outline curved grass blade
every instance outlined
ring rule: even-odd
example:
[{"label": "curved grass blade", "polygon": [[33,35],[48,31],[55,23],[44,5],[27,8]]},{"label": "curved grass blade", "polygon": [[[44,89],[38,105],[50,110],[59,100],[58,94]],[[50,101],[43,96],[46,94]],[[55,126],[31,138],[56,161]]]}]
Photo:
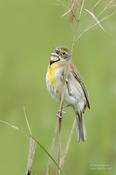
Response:
[{"label": "curved grass blade", "polygon": [[51,155],[46,149],[34,136],[27,134],[22,130],[16,126],[9,123],[9,122],[2,120],[0,120],[0,123],[2,123],[16,130],[28,138],[32,138],[37,144],[49,157],[60,171],[62,175],[63,175],[63,173],[61,169],[55,160]]},{"label": "curved grass blade", "polygon": [[48,151],[46,149],[36,138],[31,135],[30,137],[34,140],[37,144],[49,157],[54,163],[59,170],[60,170],[60,171],[62,175],[62,171],[58,164]]},{"label": "curved grass blade", "polygon": [[[77,41],[87,32],[91,29],[95,27],[95,26],[99,24],[95,23],[91,25],[83,31],[82,31],[77,39]],[[100,22],[101,23],[106,20],[112,16],[116,14],[116,11],[115,11],[110,14],[101,19]]]},{"label": "curved grass blade", "polygon": [[96,17],[94,13],[87,9],[83,9],[87,12],[89,13],[87,14],[90,14],[95,21],[104,32],[104,29],[97,17]]}]

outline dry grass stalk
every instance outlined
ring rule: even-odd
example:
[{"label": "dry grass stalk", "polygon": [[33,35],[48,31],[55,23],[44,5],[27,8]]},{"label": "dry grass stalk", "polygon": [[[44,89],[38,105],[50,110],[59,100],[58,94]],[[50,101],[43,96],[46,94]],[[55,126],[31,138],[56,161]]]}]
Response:
[{"label": "dry grass stalk", "polygon": [[[58,161],[59,167],[63,167],[64,163],[64,161],[68,152],[70,144],[74,130],[76,124],[76,120],[74,120],[72,128],[70,133],[68,139],[65,149],[63,157],[61,159],[61,132],[62,120],[62,116],[63,104],[64,94],[66,83],[66,78],[68,74],[68,66],[67,64],[67,69],[65,73],[64,82],[63,90],[62,91],[60,104],[58,114],[59,118],[58,119],[59,122],[57,123],[56,128],[59,126],[59,136],[58,143],[59,141],[58,145],[59,143],[58,150]],[[72,52],[75,46],[75,44],[77,41],[78,40],[77,35],[78,26],[82,12],[84,6],[85,0],[82,0],[81,3],[78,16],[76,18],[76,12],[78,4],[77,1],[72,0],[72,5],[71,9],[70,9],[61,16],[64,16],[70,13],[71,13],[70,18],[71,16],[73,22],[74,17],[76,22],[76,23],[74,35],[73,34],[72,49],[71,48]],[[100,21],[98,20],[96,16],[92,13],[92,14],[89,14],[95,19],[96,23],[95,24],[90,27],[92,27],[96,26],[98,23],[102,29],[103,29],[103,28],[100,23],[111,16],[115,14],[113,13],[107,16]],[[56,129],[56,134],[55,133],[53,140],[54,140],[53,142],[53,146],[55,142],[56,135],[57,135],[57,131]],[[95,5],[93,8],[94,8],[100,4],[101,0],[99,0]],[[106,6],[101,13],[100,11],[100,16],[108,7],[106,9]],[[112,0],[108,3],[108,5],[112,3],[114,1]],[[60,175],[60,172],[58,172],[58,175]],[[46,174],[46,175],[50,175],[48,174],[50,173]],[[90,13],[90,11],[88,12]],[[87,30],[89,30],[88,28]]]},{"label": "dry grass stalk", "polygon": [[84,6],[85,0],[82,0],[81,3],[78,16],[77,16],[76,20],[76,24],[74,33],[73,38],[71,51],[73,51],[73,50],[75,46],[76,41],[77,39],[76,40],[77,36],[77,32],[80,19],[82,12]]},{"label": "dry grass stalk", "polygon": [[[70,62],[68,62],[66,68],[64,75],[64,85],[62,91],[60,104],[58,113],[59,115],[59,141],[58,156],[58,163],[60,168],[61,166],[61,158],[59,157],[61,157],[60,153],[61,155],[61,130],[62,118],[62,114],[63,104],[64,94],[66,86],[66,81],[69,69],[69,66]],[[70,50],[73,50],[75,45],[76,38],[76,34],[77,32],[78,26],[82,12],[84,5],[85,0],[82,0],[81,3],[79,11],[79,13],[76,19],[76,23],[74,35],[72,45],[72,49]],[[65,156],[63,158],[63,162],[62,166],[64,163],[64,158],[65,158],[68,151],[69,146],[72,136],[74,128],[71,132],[71,134],[69,136],[68,144],[66,145],[65,154],[64,154]],[[60,171],[59,170],[58,175],[60,175]]]},{"label": "dry grass stalk", "polygon": [[72,0],[72,4],[71,8],[62,15],[63,16],[65,16],[69,14],[70,12],[70,22],[73,22],[74,17],[75,17],[78,4],[77,0]]},{"label": "dry grass stalk", "polygon": [[[78,26],[82,12],[84,6],[85,0],[82,0],[80,5],[77,0],[72,0],[72,5],[71,9],[70,9],[61,16],[63,16],[68,15],[70,12],[70,20],[72,23],[75,18],[76,24],[75,29],[73,37],[72,46],[71,51],[73,51],[75,44],[77,40],[76,37],[77,39],[77,32]],[[78,15],[76,18],[76,13],[77,7],[79,7],[80,6]]]},{"label": "dry grass stalk", "polygon": [[[60,168],[60,164],[61,152],[61,130],[62,122],[62,118],[59,118],[59,130],[58,143],[58,164]],[[61,174],[59,169],[58,171],[58,175],[60,175]]]},{"label": "dry grass stalk", "polygon": [[77,0],[72,0],[72,4],[71,8],[62,15],[62,16],[66,16],[66,15],[70,14],[70,15],[69,19],[71,23],[75,20],[74,19],[76,20],[76,13],[77,9],[79,6],[80,5]]},{"label": "dry grass stalk", "polygon": [[[30,145],[34,145],[35,143],[49,156],[54,163],[58,169],[60,169],[56,161],[55,160],[49,153],[45,148],[36,138],[31,135],[27,134],[22,130],[16,126],[11,124],[11,123],[8,122],[3,120],[0,120],[0,123],[4,124],[16,130],[22,134],[27,138],[29,139],[30,138],[33,140]],[[27,175],[30,175],[30,171],[29,172],[28,170]],[[35,146],[31,146],[31,149],[35,148],[33,147]],[[34,158],[30,159],[33,160],[33,159]]]},{"label": "dry grass stalk", "polygon": [[[103,22],[105,19],[105,18],[101,18],[103,19],[99,20],[99,22],[93,23],[93,22],[90,24],[89,25],[86,29],[83,30],[85,31],[82,31],[77,39],[77,42],[83,35],[83,34],[87,32],[98,24],[102,24],[100,23]],[[110,0],[109,2],[97,16],[97,19],[107,10],[111,7],[110,6],[114,1],[115,0]],[[109,17],[113,15],[111,14],[106,16],[106,19],[109,18]],[[114,11],[113,13],[115,13]],[[107,16],[108,16],[109,16],[108,18]],[[100,2],[99,1],[99,3],[100,3]]]},{"label": "dry grass stalk", "polygon": [[[67,62],[66,71],[65,69],[64,76],[64,85],[62,91],[60,104],[58,113],[59,117],[59,139],[58,154],[58,161],[59,167],[61,167],[61,163],[60,165],[61,161],[61,132],[62,116],[63,104],[64,94],[66,86],[66,81],[69,69],[69,66],[70,62]],[[70,50],[73,50],[75,45],[76,37],[76,35],[78,27],[78,23],[79,23],[82,12],[84,5],[85,0],[82,0],[81,3],[78,16],[77,15],[76,21],[76,25],[74,35],[72,45],[72,49]],[[71,137],[69,139],[68,146],[66,148],[65,156],[66,156],[70,141],[72,137],[72,131],[71,133]],[[58,171],[58,175],[60,175],[60,171]],[[73,11],[72,12],[73,14]],[[63,162],[64,164],[64,161]]]},{"label": "dry grass stalk", "polygon": [[70,16],[70,22],[73,22],[75,15],[76,17],[76,13],[78,5],[78,4],[77,0],[72,0],[72,4]]},{"label": "dry grass stalk", "polygon": [[18,131],[22,134],[27,138],[29,138],[29,136],[22,130],[16,126],[9,123],[9,122],[2,120],[0,120],[0,123],[2,123]]},{"label": "dry grass stalk", "polygon": [[[61,133],[62,119],[63,104],[64,96],[64,94],[66,86],[66,80],[68,75],[69,67],[70,62],[67,62],[66,68],[64,74],[64,83],[62,91],[60,103],[58,113],[58,115],[59,119],[58,117],[59,121],[59,131],[58,146],[58,164],[60,168],[60,164],[61,152]],[[58,171],[58,175],[60,175],[60,171]]]},{"label": "dry grass stalk", "polygon": [[[61,164],[61,134],[62,118],[63,102],[65,89],[66,85],[66,81],[68,73],[69,67],[69,63],[68,61],[65,72],[64,73],[64,83],[62,91],[60,103],[58,113],[58,118],[59,116],[58,121],[59,131],[58,146],[58,163],[59,167],[61,166],[60,162]],[[72,1],[72,8],[67,12],[62,16],[64,16],[68,14],[70,12],[72,12],[73,16],[74,17],[75,17],[77,5],[77,1]],[[73,132],[73,128],[72,131],[70,135],[69,134],[69,138],[66,146],[65,152],[63,158],[63,162],[64,164],[64,160],[68,151],[69,146],[72,136]],[[78,16],[76,20],[76,24],[77,26],[78,24],[80,19],[84,4],[85,1],[83,0],[81,2],[81,4]],[[74,48],[76,35],[75,35],[77,31],[77,27],[76,25],[76,30],[75,31],[73,40],[72,44],[72,48]],[[48,161],[48,166],[46,175],[50,175],[49,174],[50,163]],[[55,136],[54,134],[52,145],[54,145],[54,141],[56,137],[57,130],[56,129]],[[58,171],[58,175],[60,175],[60,171]],[[74,19],[71,16],[72,20]],[[56,127],[57,129],[57,125],[56,123]],[[51,147],[52,149],[52,146]]]},{"label": "dry grass stalk", "polygon": [[28,159],[27,164],[26,175],[30,175],[31,174],[31,170],[33,162],[34,154],[35,154],[36,142],[31,138],[30,137],[29,150]]},{"label": "dry grass stalk", "polygon": [[103,0],[98,0],[95,5],[94,5],[92,9],[96,8]]},{"label": "dry grass stalk", "polygon": [[[57,134],[58,128],[58,119],[57,117],[56,126],[54,132],[54,136],[53,137],[51,146],[50,151],[50,153],[52,156],[54,147]],[[49,157],[48,161],[48,165],[46,173],[46,175],[49,175],[50,171],[49,173],[50,169],[51,162]]]},{"label": "dry grass stalk", "polygon": [[73,123],[72,128],[69,135],[67,143],[65,149],[63,157],[62,156],[61,161],[60,164],[62,168],[64,164],[64,161],[68,152],[71,141],[74,131],[76,124],[76,118]]},{"label": "dry grass stalk", "polygon": [[87,14],[90,14],[95,21],[104,32],[104,29],[97,17],[96,17],[94,13],[87,9],[83,9],[87,12],[89,13]]},{"label": "dry grass stalk", "polygon": [[109,2],[104,8],[98,15],[97,17],[100,17],[109,7],[114,1],[115,0],[110,0]]},{"label": "dry grass stalk", "polygon": [[32,133],[29,122],[27,116],[25,107],[24,105],[23,112],[24,110],[24,115],[27,126],[28,130],[31,136],[32,134]]},{"label": "dry grass stalk", "polygon": [[[67,62],[67,64],[64,74],[64,83],[62,91],[60,103],[58,113],[57,112],[58,119],[58,123],[57,121],[55,131],[51,147],[51,152],[53,152],[53,148],[54,146],[55,140],[57,133],[58,128],[56,127],[59,127],[59,131],[58,142],[58,164],[60,168],[61,151],[61,133],[62,119],[63,104],[64,97],[64,93],[65,91],[66,81],[67,77],[69,68],[69,62]],[[49,175],[50,163],[49,161],[48,164],[46,175]],[[59,174],[61,173],[59,169],[58,174],[61,175]]]},{"label": "dry grass stalk", "polygon": [[[31,174],[31,170],[33,162],[33,160],[35,152],[36,146],[36,142],[31,138],[30,137],[29,150],[28,159],[27,164],[26,175],[30,175]],[[24,114],[27,126],[28,130],[31,136],[32,134],[32,133],[29,123],[26,112],[25,107],[22,109],[24,110]]]},{"label": "dry grass stalk", "polygon": [[[95,23],[93,24],[80,33],[79,38],[78,36],[77,41],[87,32],[91,29],[98,25],[98,23]],[[101,19],[100,22],[101,23],[106,20],[110,17],[116,14],[116,11],[115,11],[110,14]]]}]

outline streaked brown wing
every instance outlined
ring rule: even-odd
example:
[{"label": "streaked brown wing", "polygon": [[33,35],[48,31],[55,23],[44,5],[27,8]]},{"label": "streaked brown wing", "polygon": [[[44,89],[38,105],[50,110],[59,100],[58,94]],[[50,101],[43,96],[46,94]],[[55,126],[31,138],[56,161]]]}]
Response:
[{"label": "streaked brown wing", "polygon": [[90,107],[88,95],[86,87],[83,80],[82,79],[80,75],[80,74],[75,66],[71,63],[70,66],[72,70],[72,72],[74,76],[80,84],[83,90],[86,100],[87,104],[86,105],[90,110]]}]

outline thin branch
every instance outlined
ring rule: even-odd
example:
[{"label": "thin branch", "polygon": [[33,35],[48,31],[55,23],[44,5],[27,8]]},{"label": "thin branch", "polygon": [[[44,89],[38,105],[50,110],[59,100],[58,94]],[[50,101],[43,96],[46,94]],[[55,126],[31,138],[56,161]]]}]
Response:
[{"label": "thin branch", "polygon": [[[50,150],[50,154],[53,155],[53,151],[54,147],[57,134],[58,128],[58,119],[57,117],[56,126],[54,132],[54,136],[53,137],[51,146]],[[48,165],[46,173],[46,175],[49,175],[50,168],[51,162],[49,157],[48,161]]]},{"label": "thin branch", "polygon": [[76,124],[76,118],[73,123],[72,128],[69,135],[67,143],[65,149],[64,154],[61,160],[61,167],[63,167],[64,163],[64,161],[68,152],[70,144],[74,131]]}]

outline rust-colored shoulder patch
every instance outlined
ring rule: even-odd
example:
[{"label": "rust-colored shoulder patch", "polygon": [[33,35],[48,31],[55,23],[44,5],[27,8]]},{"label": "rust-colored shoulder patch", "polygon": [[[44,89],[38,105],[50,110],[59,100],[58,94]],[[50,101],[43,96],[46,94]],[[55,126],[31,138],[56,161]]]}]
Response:
[{"label": "rust-colored shoulder patch", "polygon": [[90,110],[89,98],[88,97],[88,93],[86,87],[82,78],[81,77],[79,72],[75,66],[74,66],[71,62],[70,67],[74,76],[80,84],[83,90],[86,100],[87,104],[86,105]]}]

